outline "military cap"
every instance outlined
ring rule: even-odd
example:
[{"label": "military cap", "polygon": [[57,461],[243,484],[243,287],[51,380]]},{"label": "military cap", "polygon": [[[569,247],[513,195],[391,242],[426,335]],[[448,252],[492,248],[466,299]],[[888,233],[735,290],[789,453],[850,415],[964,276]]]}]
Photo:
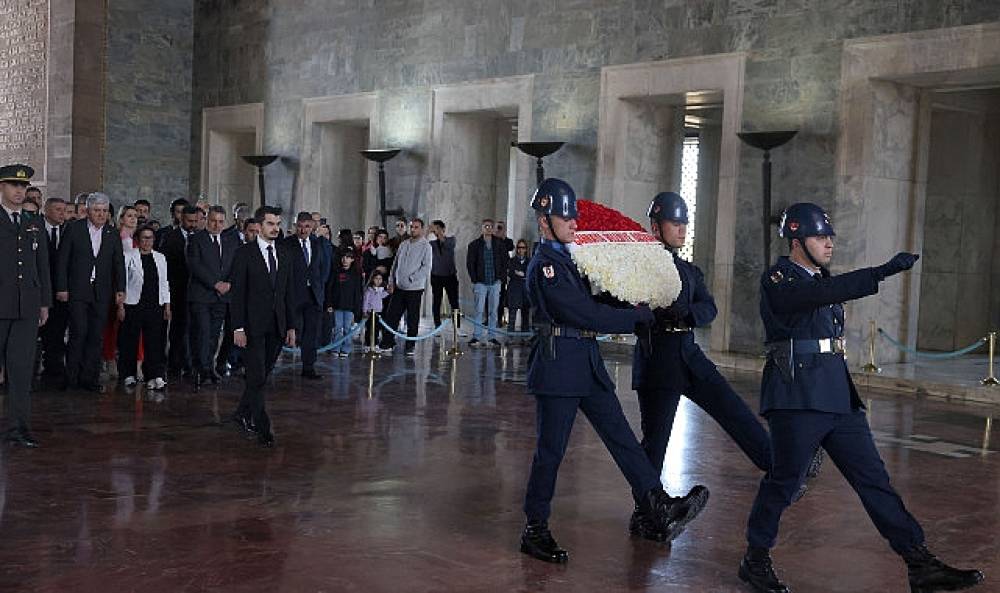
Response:
[{"label": "military cap", "polygon": [[0,167],[0,182],[20,182],[27,185],[34,174],[34,169],[29,166],[21,164],[13,164]]}]

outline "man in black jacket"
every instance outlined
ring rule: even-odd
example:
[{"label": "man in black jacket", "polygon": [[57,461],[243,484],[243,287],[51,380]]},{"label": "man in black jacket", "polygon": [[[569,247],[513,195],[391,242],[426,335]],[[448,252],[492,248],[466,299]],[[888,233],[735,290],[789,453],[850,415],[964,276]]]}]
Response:
[{"label": "man in black jacket", "polygon": [[292,256],[283,248],[279,248],[275,241],[280,231],[282,209],[270,206],[260,207],[254,217],[261,222],[261,232],[255,242],[245,244],[239,248],[233,262],[231,277],[232,283],[230,309],[234,329],[233,338],[235,346],[245,349],[243,357],[246,368],[245,389],[233,418],[244,431],[257,434],[258,442],[262,447],[274,447],[274,441],[269,418],[265,409],[264,386],[278,356],[282,343],[291,347],[295,342],[295,330],[290,328],[289,321],[295,313],[290,296],[292,267]]},{"label": "man in black jacket", "polygon": [[281,241],[292,257],[293,272],[290,298],[294,297],[296,308],[295,320],[289,320],[298,331],[302,365],[302,377],[313,380],[322,378],[314,369],[317,350],[317,337],[322,325],[322,317],[325,306],[326,285],[330,272],[330,263],[318,237],[312,234],[315,224],[309,212],[299,212],[296,218],[295,232]]},{"label": "man in black jacket", "polygon": [[54,288],[58,257],[58,248],[65,232],[67,203],[62,198],[52,197],[46,200],[44,211],[44,228],[48,241],[48,256],[53,303],[47,321],[40,330],[42,353],[43,375],[51,379],[63,379],[65,375],[65,362],[66,348],[65,337],[68,320],[68,303],[54,300]]},{"label": "man in black jacket", "polygon": [[[482,223],[482,236],[471,242],[468,246],[466,265],[473,287],[476,304],[475,318],[477,323],[470,346],[476,347],[488,339],[489,346],[500,347],[494,333],[497,327],[497,316],[502,279],[506,277],[509,260],[504,240],[494,236],[494,222],[490,219],[484,219]],[[481,326],[484,321],[484,310],[487,314],[488,335],[485,335]]]},{"label": "man in black jacket", "polygon": [[189,238],[187,250],[187,262],[191,277],[188,289],[188,300],[191,325],[190,329],[195,389],[199,388],[206,377],[216,384],[219,379],[213,359],[219,344],[219,339],[226,316],[231,285],[228,281],[234,255],[240,244],[238,235],[224,235],[225,209],[219,206],[212,206],[209,211],[205,230],[196,232]]},{"label": "man in black jacket", "polygon": [[169,353],[167,357],[169,371],[175,373],[181,372],[190,373],[192,367],[189,343],[187,294],[190,275],[187,260],[187,243],[196,230],[202,215],[196,207],[191,205],[184,205],[181,214],[181,225],[171,228],[163,235],[160,250],[166,259],[171,301],[174,305],[168,333]]},{"label": "man in black jacket", "polygon": [[87,197],[86,205],[87,217],[68,225],[58,255],[58,265],[56,277],[56,299],[69,303],[69,340],[67,357],[66,388],[81,388],[88,391],[103,392],[99,382],[102,336],[112,301],[118,304],[124,303],[125,275],[122,242],[117,232],[108,222],[110,202],[107,195],[95,191]]}]

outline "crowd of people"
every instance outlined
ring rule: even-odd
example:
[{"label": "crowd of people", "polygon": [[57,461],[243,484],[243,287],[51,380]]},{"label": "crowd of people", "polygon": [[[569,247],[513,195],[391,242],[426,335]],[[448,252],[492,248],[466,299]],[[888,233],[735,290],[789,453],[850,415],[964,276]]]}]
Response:
[{"label": "crowd of people", "polygon": [[[240,348],[234,347],[229,309],[232,261],[239,246],[256,240],[262,224],[245,202],[234,205],[231,220],[226,209],[203,200],[176,199],[169,205],[170,219],[165,225],[151,216],[151,203],[143,198],[115,209],[105,193],[80,193],[71,200],[43,196],[37,187],[27,187],[22,209],[41,218],[48,241],[53,304],[49,319],[41,328],[37,372],[64,388],[103,392],[111,379],[131,388],[141,381],[151,390],[165,389],[170,375],[188,380],[194,389],[246,371]],[[456,240],[443,220],[396,219],[394,232],[373,225],[365,231],[342,229],[336,234],[321,212],[298,212],[291,227],[279,233],[278,244],[293,251],[292,327],[298,330],[296,344],[301,353],[302,377],[320,379],[315,367],[317,352],[329,343],[334,357],[349,357],[358,342],[365,351],[393,352],[397,338],[371,319],[376,314],[394,329],[403,324],[408,337],[417,337],[424,292],[430,286],[434,327],[440,326],[445,297],[451,309],[459,309],[459,275],[456,264]],[[530,314],[524,286],[530,243],[507,238],[503,221],[482,220],[480,236],[466,246],[466,268],[475,299],[471,347],[499,347],[499,329],[529,331]],[[401,352],[412,357],[415,342],[407,339]],[[96,236],[114,238],[103,250]],[[364,322],[365,332],[351,331]]]}]

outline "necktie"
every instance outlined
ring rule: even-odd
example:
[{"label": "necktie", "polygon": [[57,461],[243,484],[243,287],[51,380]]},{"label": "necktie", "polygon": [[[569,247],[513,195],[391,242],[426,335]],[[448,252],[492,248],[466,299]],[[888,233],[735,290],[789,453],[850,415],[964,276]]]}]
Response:
[{"label": "necktie", "polygon": [[274,254],[273,246],[270,245],[267,247],[268,257],[269,276],[272,287],[274,287],[276,283],[276,269],[277,263]]},{"label": "necktie", "polygon": [[51,230],[51,245],[53,249],[58,249],[58,226],[53,226]]},{"label": "necktie", "polygon": [[309,251],[307,245],[307,239],[301,239],[301,243],[304,256],[307,269],[310,263]]},{"label": "necktie", "polygon": [[19,227],[19,213],[17,212],[12,212],[11,214],[13,222],[13,224],[17,227]]},{"label": "necktie", "polygon": [[221,247],[219,240],[219,236],[217,235],[212,235],[213,241],[214,245],[215,243],[215,248],[221,260],[222,256],[222,252]]}]

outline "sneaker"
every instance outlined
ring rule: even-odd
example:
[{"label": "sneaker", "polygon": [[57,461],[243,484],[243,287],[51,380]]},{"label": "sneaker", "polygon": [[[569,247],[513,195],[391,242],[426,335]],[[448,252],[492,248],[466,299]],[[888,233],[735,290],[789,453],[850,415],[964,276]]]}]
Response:
[{"label": "sneaker", "polygon": [[153,390],[160,390],[164,388],[167,384],[165,380],[161,377],[157,377],[147,382],[147,388]]},{"label": "sneaker", "polygon": [[480,347],[481,343],[478,339],[474,338],[468,342],[469,347],[473,348],[477,348]]},{"label": "sneaker", "polygon": [[495,339],[490,339],[488,343],[491,348],[500,348],[501,344],[498,340],[494,338]]},{"label": "sneaker", "polygon": [[411,358],[415,357],[415,349],[409,349],[405,350],[405,356]]},{"label": "sneaker", "polygon": [[127,387],[132,387],[136,385],[137,381],[136,377],[134,376],[130,376],[124,379],[124,386]]},{"label": "sneaker", "polygon": [[347,358],[351,355],[347,352],[340,352],[339,355],[340,358]]}]

